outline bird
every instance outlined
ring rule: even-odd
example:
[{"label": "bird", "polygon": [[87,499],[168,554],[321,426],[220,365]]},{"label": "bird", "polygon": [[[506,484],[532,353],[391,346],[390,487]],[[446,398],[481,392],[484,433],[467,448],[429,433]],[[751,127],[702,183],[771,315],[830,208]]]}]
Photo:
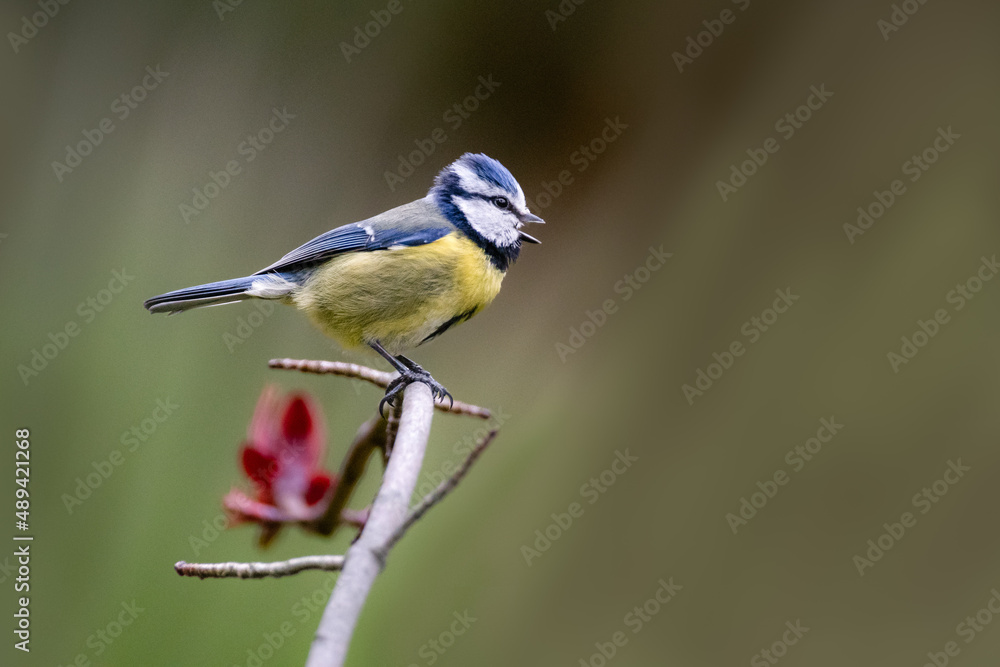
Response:
[{"label": "bird", "polygon": [[356,223],[340,226],[312,239],[252,275],[172,291],[146,300],[143,306],[152,313],[174,314],[192,309],[256,299],[276,300],[299,308],[321,331],[347,349],[369,346],[398,371],[379,404],[380,415],[408,384],[421,381],[430,387],[435,401],[452,400],[451,394],[422,367],[401,353],[431,340],[480,312],[497,297],[508,268],[517,260],[523,243],[537,244],[541,242],[521,229],[525,224],[545,222],[529,211],[524,192],[509,170],[498,161],[482,153],[465,153],[438,173],[426,196]]}]

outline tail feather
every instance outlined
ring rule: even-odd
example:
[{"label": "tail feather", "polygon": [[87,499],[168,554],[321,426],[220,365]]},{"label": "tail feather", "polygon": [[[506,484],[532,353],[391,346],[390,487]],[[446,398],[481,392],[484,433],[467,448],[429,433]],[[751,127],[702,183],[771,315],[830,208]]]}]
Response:
[{"label": "tail feather", "polygon": [[200,285],[170,292],[151,298],[144,302],[144,307],[152,313],[158,313],[163,312],[174,313],[196,308],[235,302],[255,297],[248,293],[255,279],[254,277],[245,277]]}]

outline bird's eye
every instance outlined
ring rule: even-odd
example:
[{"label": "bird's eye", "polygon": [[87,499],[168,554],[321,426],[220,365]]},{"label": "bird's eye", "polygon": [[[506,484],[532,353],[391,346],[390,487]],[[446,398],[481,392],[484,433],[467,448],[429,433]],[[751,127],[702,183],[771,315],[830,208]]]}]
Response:
[{"label": "bird's eye", "polygon": [[506,210],[509,206],[509,200],[504,197],[495,197],[491,200],[498,208]]}]

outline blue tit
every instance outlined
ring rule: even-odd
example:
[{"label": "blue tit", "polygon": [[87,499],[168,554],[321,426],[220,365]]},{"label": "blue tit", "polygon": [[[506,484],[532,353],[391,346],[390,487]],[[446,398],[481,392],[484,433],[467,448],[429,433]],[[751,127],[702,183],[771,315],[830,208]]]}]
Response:
[{"label": "blue tit", "polygon": [[522,188],[503,164],[485,155],[466,153],[439,173],[426,196],[373,217],[326,232],[285,255],[275,263],[247,277],[221,281],[174,291],[148,299],[143,305],[152,313],[171,313],[257,298],[281,301],[301,309],[319,329],[348,349],[367,345],[387,360],[400,375],[389,386],[379,408],[393,400],[409,382],[428,383],[436,400],[451,395],[421,367],[400,353],[430,340],[475,315],[494,300],[509,266],[518,258],[522,242],[540,243],[521,229],[527,223],[543,223],[542,219],[529,212]]}]

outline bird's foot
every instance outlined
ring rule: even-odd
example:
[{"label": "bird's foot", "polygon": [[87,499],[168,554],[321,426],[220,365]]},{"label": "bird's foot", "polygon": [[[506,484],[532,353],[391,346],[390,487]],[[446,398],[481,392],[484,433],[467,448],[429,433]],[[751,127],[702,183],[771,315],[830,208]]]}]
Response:
[{"label": "bird's foot", "polygon": [[384,417],[384,408],[385,404],[396,405],[395,400],[410,383],[421,382],[429,386],[435,401],[443,401],[446,397],[453,406],[453,396],[425,370],[413,361],[400,355],[396,358],[406,367],[399,371],[400,375],[389,383],[385,395],[379,404],[379,414]]}]

